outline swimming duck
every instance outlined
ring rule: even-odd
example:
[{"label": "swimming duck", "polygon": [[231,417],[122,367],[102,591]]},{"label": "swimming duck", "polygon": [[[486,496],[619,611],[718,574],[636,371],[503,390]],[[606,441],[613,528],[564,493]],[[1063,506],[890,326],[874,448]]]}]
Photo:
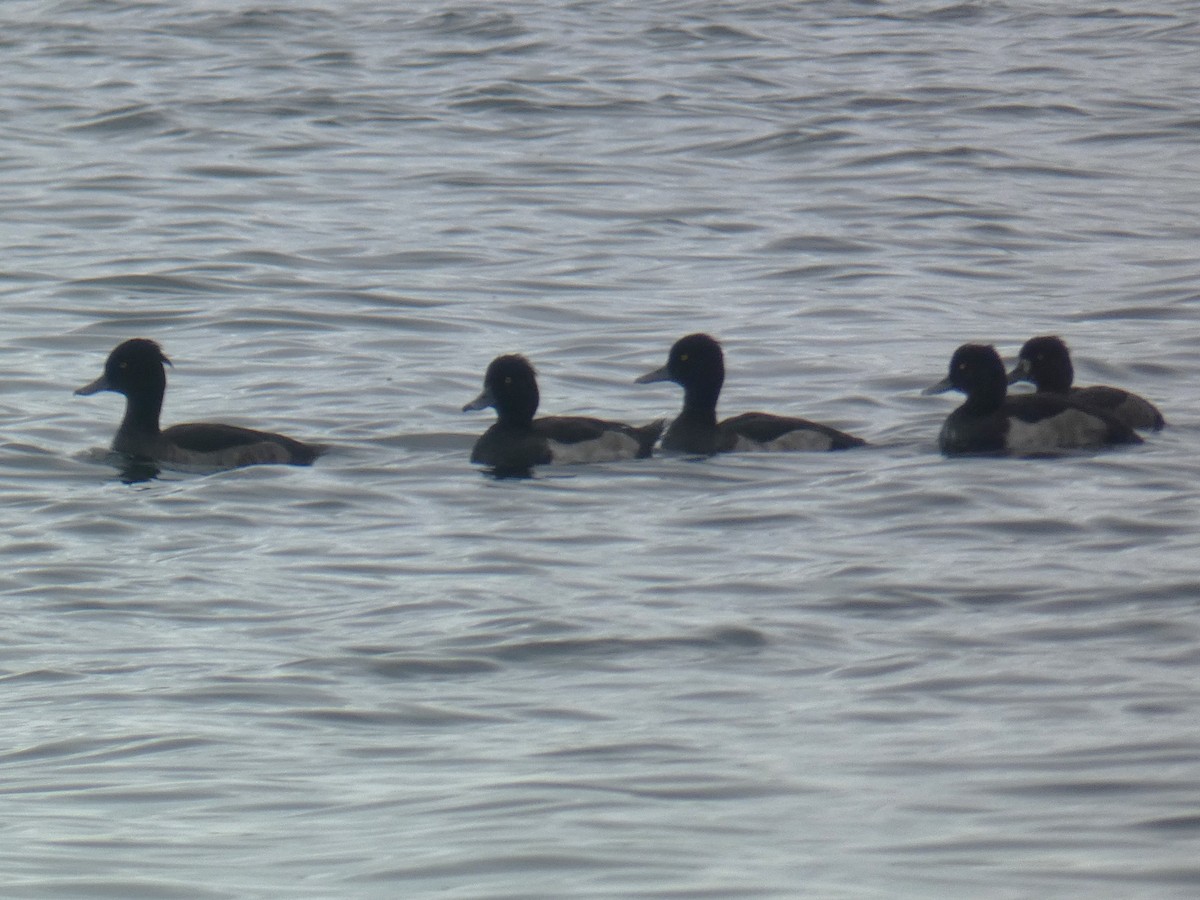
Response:
[{"label": "swimming duck", "polygon": [[1161,430],[1165,423],[1160,411],[1149,401],[1137,395],[1118,388],[1106,386],[1073,387],[1074,372],[1068,348],[1060,338],[1053,336],[1040,336],[1029,339],[1020,350],[1018,362],[1008,376],[1009,385],[1023,380],[1033,383],[1038,392],[1065,395],[1074,403],[1105,412],[1135,429]]},{"label": "swimming duck", "polygon": [[947,417],[939,435],[939,446],[945,454],[978,453],[1046,454],[1069,449],[1094,448],[1115,444],[1134,444],[1143,442],[1128,426],[1103,412],[1078,406],[1064,397],[1047,393],[1032,393],[1007,396],[1007,374],[998,353],[991,345],[964,344],[954,352],[946,378],[925,390],[924,394],[938,394],[954,389],[966,394],[966,401]]},{"label": "swimming duck", "polygon": [[535,465],[599,462],[648,457],[664,426],[662,419],[640,427],[618,422],[579,416],[549,416],[534,418],[540,398],[534,367],[525,357],[513,354],[496,357],[486,371],[483,391],[463,408],[464,412],[494,407],[499,418],[476,442],[471,455],[471,462],[491,467],[497,475],[528,476]]},{"label": "swimming duck", "polygon": [[710,455],[720,452],[753,451],[822,451],[846,449],[865,445],[864,440],[830,427],[800,418],[752,412],[732,417],[717,423],[716,406],[725,375],[722,349],[717,341],[707,334],[693,334],[681,338],[671,347],[666,365],[636,379],[637,383],[671,381],[684,387],[683,410],[668,428],[662,442],[663,450],[685,454]]},{"label": "swimming duck", "polygon": [[227,468],[270,463],[309,465],[328,448],[322,445],[304,443],[285,436],[226,424],[202,423],[179,424],[160,431],[160,415],[166,387],[165,365],[171,364],[157,343],[149,339],[135,338],[121,343],[109,354],[101,377],[75,391],[76,395],[88,396],[102,391],[114,391],[126,397],[125,413],[111,448],[130,457],[192,468]]}]

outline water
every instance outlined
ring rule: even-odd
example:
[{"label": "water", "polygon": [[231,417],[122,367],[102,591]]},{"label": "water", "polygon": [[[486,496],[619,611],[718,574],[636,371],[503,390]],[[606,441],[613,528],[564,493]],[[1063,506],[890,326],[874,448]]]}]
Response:
[{"label": "water", "polygon": [[[1200,166],[1198,4],[679,3],[595,4],[125,3],[4,4],[0,143],[4,394],[0,401],[0,589],[3,593],[0,893],[13,897],[1194,897],[1199,887],[1200,787],[1196,355]],[[539,364],[544,411],[649,420],[678,408],[673,385],[634,385],[680,335],[698,329],[723,337],[730,371],[721,410],[803,414],[865,436],[875,446],[848,454],[662,459],[543,472],[531,482],[489,481],[466,462],[489,416],[460,414],[493,355],[520,350]],[[943,460],[933,446],[951,399],[920,397],[964,340],[994,341],[1006,356],[1041,332],[1067,338],[1081,382],[1125,385],[1156,400],[1171,426],[1137,449],[1049,461]],[[117,396],[73,397],[119,340],[155,337],[173,359],[164,420],[233,420],[336,445],[312,470],[269,467],[124,485],[103,455],[121,413]]]}]

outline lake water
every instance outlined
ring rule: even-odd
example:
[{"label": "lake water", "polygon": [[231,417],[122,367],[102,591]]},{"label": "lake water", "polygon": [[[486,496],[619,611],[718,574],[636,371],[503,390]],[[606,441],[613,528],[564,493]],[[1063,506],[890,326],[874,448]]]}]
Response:
[{"label": "lake water", "polygon": [[[0,894],[6,897],[1189,898],[1200,895],[1200,360],[1200,3],[578,2],[10,2],[0,6],[1,377]],[[729,367],[722,413],[761,409],[810,417],[864,436],[873,446],[844,453],[668,459],[546,470],[530,481],[492,481],[468,464],[469,448],[492,414],[461,414],[493,355],[523,351],[540,367],[543,411],[646,421],[678,409],[675,385],[634,385],[680,335],[701,329],[722,337]],[[964,340],[993,342],[1010,361],[1025,338],[1048,332],[1071,343],[1080,382],[1120,384],[1154,399],[1171,425],[1140,448],[1047,460],[943,459],[934,441],[954,398],[920,396]],[[121,339],[156,338],[173,360],[164,420],[248,423],[335,445],[312,469],[266,467],[124,484],[104,455],[123,408],[119,396],[73,397]]]}]

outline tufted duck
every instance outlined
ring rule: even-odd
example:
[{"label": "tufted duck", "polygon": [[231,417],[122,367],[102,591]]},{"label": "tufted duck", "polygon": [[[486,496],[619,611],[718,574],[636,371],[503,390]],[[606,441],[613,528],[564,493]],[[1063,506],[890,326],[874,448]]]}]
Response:
[{"label": "tufted duck", "polygon": [[1075,404],[1104,412],[1133,428],[1159,431],[1165,424],[1162,415],[1153,404],[1139,396],[1118,388],[1106,386],[1072,387],[1074,372],[1068,348],[1060,338],[1052,336],[1042,336],[1029,339],[1021,349],[1018,362],[1008,376],[1008,384],[1024,381],[1033,382],[1038,392],[1065,395]]},{"label": "tufted duck", "polygon": [[865,445],[864,440],[827,426],[802,419],[757,412],[745,413],[717,423],[716,406],[725,375],[722,349],[716,340],[705,334],[693,334],[677,340],[670,350],[667,364],[636,379],[639,384],[671,380],[684,388],[683,410],[668,428],[662,443],[663,450],[686,454],[709,455],[719,452],[748,451],[824,451],[845,449]]},{"label": "tufted duck", "polygon": [[502,355],[493,360],[486,371],[483,390],[477,398],[463,407],[463,412],[494,407],[499,418],[476,442],[471,455],[471,462],[490,467],[498,476],[528,476],[535,465],[598,462],[649,457],[664,425],[661,420],[639,427],[618,422],[578,416],[550,416],[534,418],[540,399],[535,370],[525,357],[518,355]]},{"label": "tufted duck", "polygon": [[1078,448],[1095,448],[1112,444],[1141,443],[1141,439],[1126,425],[1102,412],[1077,406],[1065,398],[1054,394],[1036,393],[1007,396],[1007,375],[998,353],[991,345],[966,344],[959,347],[952,357],[947,377],[924,391],[926,395],[941,393],[954,389],[966,394],[966,401],[947,417],[939,435],[940,449],[947,454],[974,453],[1009,453],[1021,455],[1037,455]]},{"label": "tufted duck", "polygon": [[151,340],[136,338],[121,343],[108,356],[102,376],[74,392],[78,395],[90,395],[103,391],[113,391],[126,396],[125,414],[112,445],[113,450],[133,458],[178,466],[215,469],[274,463],[309,465],[328,448],[322,445],[307,444],[282,435],[224,424],[204,423],[179,424],[160,431],[160,414],[166,386],[164,363],[171,365],[158,344]]}]

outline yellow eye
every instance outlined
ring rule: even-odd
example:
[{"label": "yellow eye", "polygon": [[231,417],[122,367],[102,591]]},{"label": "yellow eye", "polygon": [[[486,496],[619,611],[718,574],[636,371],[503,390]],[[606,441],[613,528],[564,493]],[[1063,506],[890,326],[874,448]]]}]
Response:
[{"label": "yellow eye", "polygon": [[686,354],[682,354],[680,357],[680,362],[684,362],[688,361],[690,355]]},{"label": "yellow eye", "polygon": [[128,366],[127,362],[120,362],[119,364],[119,368],[123,370],[128,368]]}]

